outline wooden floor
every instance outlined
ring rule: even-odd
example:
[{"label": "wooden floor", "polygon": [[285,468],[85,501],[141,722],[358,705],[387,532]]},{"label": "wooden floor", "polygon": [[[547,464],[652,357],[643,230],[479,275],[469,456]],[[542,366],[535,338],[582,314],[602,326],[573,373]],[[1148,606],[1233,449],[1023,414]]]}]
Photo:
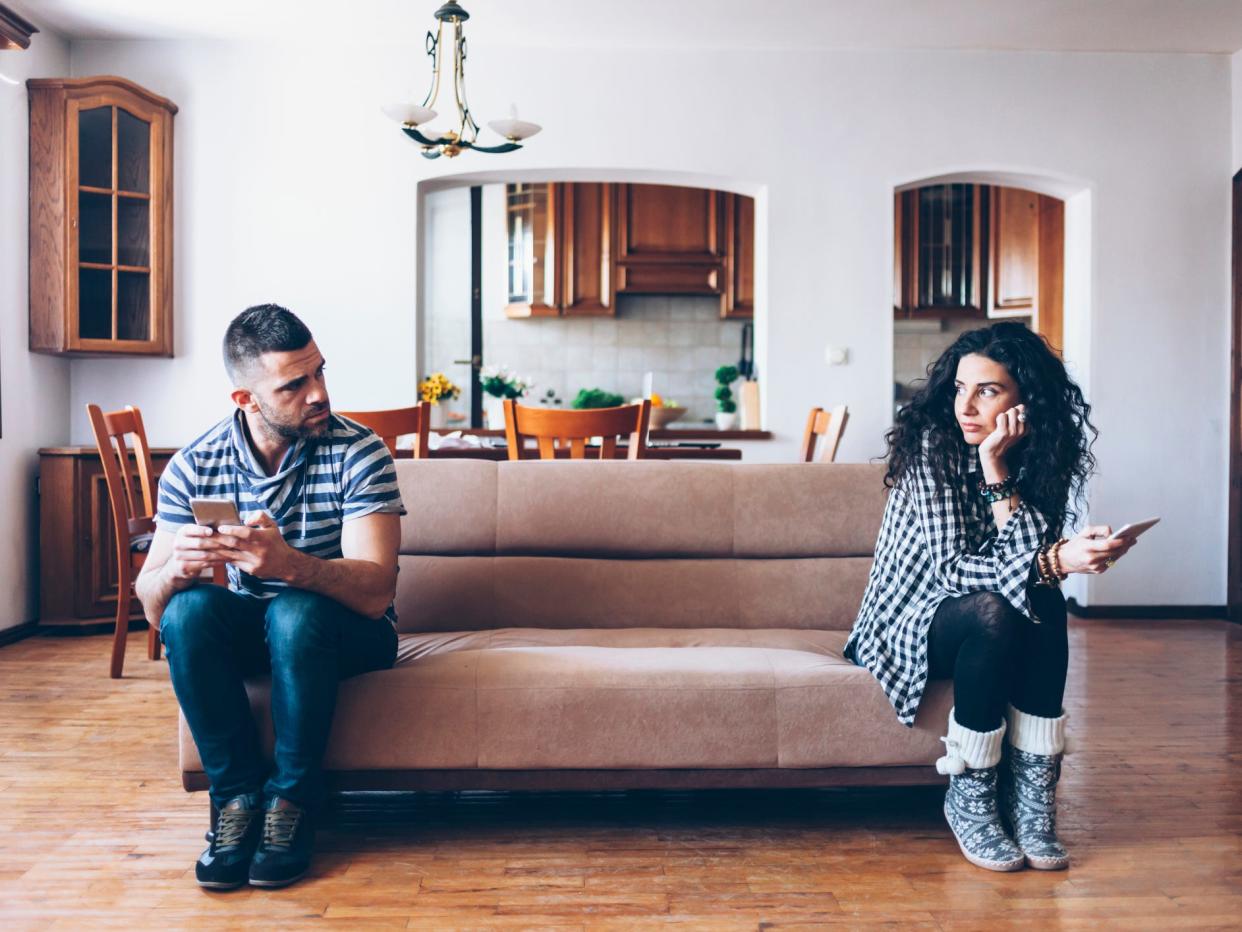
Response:
[{"label": "wooden floor", "polygon": [[1076,752],[1066,760],[1061,807],[1063,834],[1076,861],[1067,873],[992,874],[962,860],[940,814],[941,793],[934,789],[674,793],[366,795],[333,805],[311,878],[285,891],[202,892],[192,878],[208,815],[205,795],[182,792],[177,769],[174,702],[163,665],[145,660],[142,633],[131,634],[125,680],[107,679],[107,638],[34,638],[0,649],[0,929],[188,928],[333,926],[344,928],[744,929],[889,924],[903,928],[992,929],[1006,927],[1238,928],[1242,923],[1242,629],[1219,622],[1073,622],[1069,707]]}]

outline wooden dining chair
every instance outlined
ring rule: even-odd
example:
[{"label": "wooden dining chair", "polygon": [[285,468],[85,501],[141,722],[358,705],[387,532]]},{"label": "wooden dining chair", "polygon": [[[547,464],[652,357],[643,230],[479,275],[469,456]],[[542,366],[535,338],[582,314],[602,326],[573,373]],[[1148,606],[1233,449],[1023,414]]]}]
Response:
[{"label": "wooden dining chair", "polygon": [[[121,678],[133,593],[133,581],[143,566],[155,527],[156,489],[152,462],[140,411],[132,406],[105,414],[98,405],[88,404],[86,408],[99,451],[110,500],[115,536],[118,578],[116,621],[112,647],[110,675],[114,678]],[[148,629],[148,656],[153,660],[160,659],[160,642],[156,625]],[[132,434],[140,499],[135,493],[134,480],[126,438]]]},{"label": "wooden dining chair", "polygon": [[336,412],[342,416],[358,422],[371,429],[383,440],[394,457],[397,451],[396,442],[399,436],[410,434],[415,436],[413,454],[416,459],[430,459],[429,433],[430,429],[430,405],[421,401],[410,407],[370,411]]},{"label": "wooden dining chair", "polygon": [[817,407],[811,409],[805,429],[798,462],[814,463],[817,441],[820,449],[819,462],[830,463],[834,461],[844,429],[848,421],[848,409],[846,405],[839,405],[830,410]]},{"label": "wooden dining chair", "polygon": [[587,439],[598,436],[602,438],[599,459],[615,459],[618,436],[628,436],[627,460],[637,460],[645,458],[651,407],[649,399],[637,404],[608,408],[577,410],[562,410],[518,405],[512,398],[504,401],[505,426],[509,460],[525,459],[525,438],[536,439],[539,459],[557,459],[558,451],[572,459],[585,459]]}]

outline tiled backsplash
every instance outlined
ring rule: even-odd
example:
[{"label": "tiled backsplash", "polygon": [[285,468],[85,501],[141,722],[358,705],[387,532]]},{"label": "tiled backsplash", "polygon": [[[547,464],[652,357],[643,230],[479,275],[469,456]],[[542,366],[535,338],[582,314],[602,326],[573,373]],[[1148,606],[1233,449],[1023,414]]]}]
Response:
[{"label": "tiled backsplash", "polygon": [[627,400],[641,395],[645,371],[654,372],[654,390],[666,400],[673,400],[690,409],[676,425],[683,426],[714,419],[714,370],[722,364],[736,364],[740,357],[742,322],[719,319],[719,299],[709,296],[664,296],[620,295],[615,318],[547,318],[513,319],[489,316],[484,323],[484,362],[488,365],[504,365],[537,383],[529,399],[531,403],[542,403],[547,389],[553,389],[567,408],[580,388],[598,388],[622,395]]}]

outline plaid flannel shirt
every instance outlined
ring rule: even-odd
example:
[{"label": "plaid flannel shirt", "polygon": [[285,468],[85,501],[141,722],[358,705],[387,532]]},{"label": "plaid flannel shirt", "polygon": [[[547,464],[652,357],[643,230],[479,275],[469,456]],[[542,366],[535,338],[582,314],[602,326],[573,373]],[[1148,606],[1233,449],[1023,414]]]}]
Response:
[{"label": "plaid flannel shirt", "polygon": [[980,591],[995,591],[1035,623],[1028,596],[1028,587],[1038,548],[1051,539],[1047,518],[1023,501],[998,532],[989,505],[976,488],[981,471],[976,447],[966,447],[957,474],[961,479],[945,486],[937,483],[924,460],[901,480],[889,495],[866,591],[845,649],[846,657],[875,675],[902,723],[912,727],[928,678],[927,634],[935,611],[944,599]]}]

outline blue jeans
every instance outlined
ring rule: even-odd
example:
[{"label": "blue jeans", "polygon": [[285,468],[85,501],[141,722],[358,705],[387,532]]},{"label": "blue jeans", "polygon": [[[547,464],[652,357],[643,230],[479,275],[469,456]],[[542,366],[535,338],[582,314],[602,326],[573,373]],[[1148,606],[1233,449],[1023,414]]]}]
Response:
[{"label": "blue jeans", "polygon": [[[173,687],[198,749],[217,807],[240,794],[261,792],[280,796],[305,807],[317,806],[323,794],[322,761],[335,709],[339,681],[368,671],[391,668],[395,661],[397,636],[389,620],[367,618],[322,595],[292,588],[267,601],[243,596],[217,585],[199,585],[175,594],[165,609],[160,625]],[[274,768],[264,758],[244,685],[245,678],[271,672],[271,708],[275,737]]]}]

